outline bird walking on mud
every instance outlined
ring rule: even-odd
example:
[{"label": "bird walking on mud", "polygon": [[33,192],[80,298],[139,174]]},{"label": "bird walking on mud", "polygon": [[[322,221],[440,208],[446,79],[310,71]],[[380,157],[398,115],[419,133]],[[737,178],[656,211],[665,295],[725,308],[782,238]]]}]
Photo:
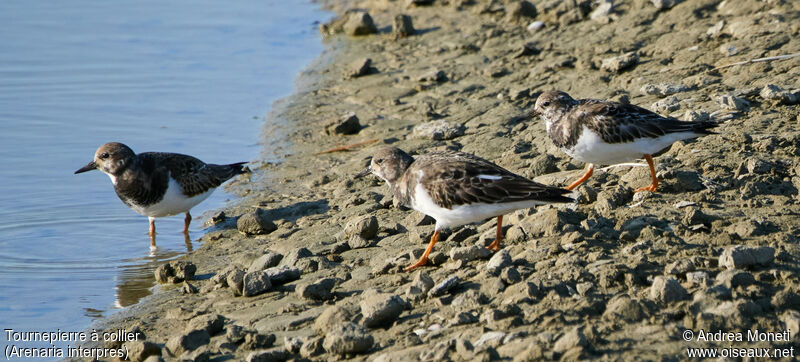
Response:
[{"label": "bird walking on mud", "polygon": [[652,155],[656,155],[664,151],[676,141],[694,138],[715,133],[710,130],[718,125],[713,122],[685,122],[669,117],[665,117],[638,106],[605,100],[589,99],[574,100],[568,93],[560,91],[549,91],[539,95],[531,115],[539,115],[544,119],[547,133],[554,144],[571,157],[587,163],[585,175],[565,188],[570,191],[591,177],[595,164],[607,165],[620,163],[643,157],[648,163],[652,179],[651,184],[634,190],[656,192],[659,184]]},{"label": "bird walking on mud", "polygon": [[373,157],[368,168],[356,177],[372,173],[385,181],[400,204],[407,206],[432,217],[437,221],[427,249],[416,263],[405,268],[407,272],[425,265],[442,229],[459,226],[497,216],[496,238],[487,248],[493,251],[499,250],[502,237],[502,216],[512,211],[555,202],[573,202],[571,198],[562,196],[570,191],[540,184],[506,170],[495,164],[471,154],[445,151],[433,152],[414,158],[398,148],[390,147],[378,150]]},{"label": "bird walking on mud", "polygon": [[136,154],[127,146],[121,143],[112,142],[104,144],[98,148],[92,161],[74,173],[77,174],[97,169],[108,175],[119,198],[132,210],[149,218],[149,234],[151,241],[151,246],[155,248],[155,218],[185,213],[184,235],[188,235],[188,230],[191,220],[190,209],[206,199],[221,184],[236,175],[249,172],[244,162],[223,165],[207,164],[200,160],[191,156],[174,153],[149,152]]}]

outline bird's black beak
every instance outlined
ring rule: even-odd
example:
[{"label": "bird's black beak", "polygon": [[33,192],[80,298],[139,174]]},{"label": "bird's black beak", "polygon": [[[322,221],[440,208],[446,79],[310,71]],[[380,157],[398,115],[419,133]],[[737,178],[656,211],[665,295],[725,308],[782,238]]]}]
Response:
[{"label": "bird's black beak", "polygon": [[528,114],[527,114],[530,119],[535,119],[540,114],[539,112],[534,109],[536,108],[532,109],[531,110]]},{"label": "bird's black beak", "polygon": [[85,166],[81,168],[74,172],[74,174],[77,174],[93,170],[95,170],[97,167],[96,163],[93,161],[91,161]]},{"label": "bird's black beak", "polygon": [[371,173],[371,170],[368,166],[367,168],[353,177],[354,179],[358,179],[363,177]]}]

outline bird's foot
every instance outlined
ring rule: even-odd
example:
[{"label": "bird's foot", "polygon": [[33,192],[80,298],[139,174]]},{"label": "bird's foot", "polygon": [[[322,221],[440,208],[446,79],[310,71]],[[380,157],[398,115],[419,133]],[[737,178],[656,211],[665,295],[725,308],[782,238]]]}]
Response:
[{"label": "bird's foot", "polygon": [[650,184],[650,185],[643,187],[638,188],[633,191],[635,192],[648,191],[652,192],[656,192],[657,190],[657,185],[653,184]]},{"label": "bird's foot", "polygon": [[499,239],[495,239],[490,245],[486,246],[487,249],[491,251],[496,252],[500,250],[500,241]]},{"label": "bird's foot", "polygon": [[404,269],[405,272],[408,272],[422,266],[426,265],[428,261],[428,259],[426,256],[422,256],[416,263],[405,268]]}]

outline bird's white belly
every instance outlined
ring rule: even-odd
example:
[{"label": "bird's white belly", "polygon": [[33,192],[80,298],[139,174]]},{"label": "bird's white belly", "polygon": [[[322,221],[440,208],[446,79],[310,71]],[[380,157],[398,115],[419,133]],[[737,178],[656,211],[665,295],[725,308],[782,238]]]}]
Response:
[{"label": "bird's white belly", "polygon": [[453,227],[484,220],[509,213],[515,210],[531,208],[537,205],[542,205],[546,202],[531,200],[495,204],[481,203],[460,205],[456,206],[451,209],[446,209],[435,204],[435,203],[425,189],[419,184],[417,184],[411,207],[416,210],[432,217],[436,220],[436,229],[439,230],[446,228]]},{"label": "bird's white belly", "polygon": [[158,202],[144,207],[135,205],[130,207],[135,211],[140,214],[150,217],[165,217],[187,212],[193,207],[203,201],[211,195],[215,189],[213,188],[201,194],[196,195],[192,197],[187,197],[178,183],[170,177],[167,189],[162,199]]},{"label": "bird's white belly", "polygon": [[581,161],[594,164],[607,165],[625,162],[641,158],[646,154],[651,155],[664,149],[676,141],[695,137],[698,135],[693,132],[683,132],[667,134],[663,136],[655,138],[640,138],[630,142],[612,144],[604,142],[601,137],[584,126],[581,134],[576,144],[573,148],[562,148],[563,151],[572,157]]}]

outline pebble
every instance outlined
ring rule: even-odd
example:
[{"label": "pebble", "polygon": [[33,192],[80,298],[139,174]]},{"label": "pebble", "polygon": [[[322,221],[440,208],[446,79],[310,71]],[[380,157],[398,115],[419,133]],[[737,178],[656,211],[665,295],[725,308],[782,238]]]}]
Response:
[{"label": "pebble", "polygon": [[251,352],[247,355],[246,360],[248,362],[276,362],[285,361],[289,358],[290,354],[283,348],[272,348],[265,350],[259,350]]},{"label": "pebble", "polygon": [[259,271],[249,272],[245,274],[243,279],[242,296],[248,297],[261,294],[271,289],[272,285],[270,278],[270,275],[267,270],[261,270]]},{"label": "pebble", "polygon": [[537,31],[543,28],[545,24],[541,21],[533,21],[527,26],[527,30],[533,32]]},{"label": "pebble", "polygon": [[780,87],[773,84],[769,84],[760,90],[759,95],[762,99],[773,102],[778,104],[791,105],[800,103],[800,89],[796,89],[792,91],[787,91]]},{"label": "pebble", "polygon": [[221,332],[224,328],[225,318],[221,315],[214,313],[211,314],[205,314],[198,316],[194,318],[189,321],[184,329],[187,330],[206,330],[211,337]]},{"label": "pebble", "polygon": [[422,139],[439,140],[449,140],[464,135],[465,128],[461,123],[440,119],[415,126],[412,131],[413,137]]},{"label": "pebble", "polygon": [[656,276],[650,289],[650,297],[654,300],[658,302],[667,304],[672,302],[684,300],[684,299],[688,298],[688,293],[678,281],[670,277],[660,276]]},{"label": "pebble", "polygon": [[[355,78],[367,75],[371,73],[372,67],[372,60],[369,58],[359,58],[354,61],[347,67],[347,71],[345,73],[345,77],[350,78]],[[326,132],[330,135],[332,132],[326,129]],[[356,127],[360,129],[360,124]],[[334,128],[333,133],[337,133]],[[357,124],[357,118],[356,121]]]},{"label": "pebble", "polygon": [[399,14],[394,17],[394,20],[392,30],[394,35],[396,39],[410,36],[414,34],[415,30],[413,26],[412,19],[411,17],[405,14]]},{"label": "pebble", "polygon": [[368,35],[377,33],[377,28],[372,18],[368,12],[364,11],[352,11],[348,14],[346,22],[343,25],[343,30],[347,35],[358,36]]},{"label": "pebble", "polygon": [[255,211],[246,213],[240,216],[237,221],[237,230],[246,235],[259,235],[268,234],[276,230],[277,230],[277,225],[275,225],[273,221],[269,220],[263,212],[259,209]]},{"label": "pebble", "polygon": [[553,347],[553,351],[557,353],[563,353],[575,347],[583,347],[588,346],[589,342],[580,327],[574,327],[569,331],[562,336],[554,343]]},{"label": "pebble", "polygon": [[226,284],[233,290],[235,295],[242,295],[244,277],[246,273],[242,269],[235,268],[227,273]]},{"label": "pebble", "polygon": [[706,286],[710,285],[710,278],[707,272],[703,271],[696,271],[692,272],[686,272],[686,280],[693,285],[697,285]]},{"label": "pebble", "polygon": [[471,261],[473,260],[486,258],[490,256],[492,252],[484,247],[474,245],[472,246],[462,247],[458,247],[450,249],[449,254],[450,258],[455,261],[462,260],[465,262]]},{"label": "pebble", "polygon": [[322,346],[323,342],[323,337],[311,337],[302,345],[299,352],[302,357],[307,358],[317,356],[325,352],[324,351]]},{"label": "pebble", "polygon": [[606,58],[601,60],[600,68],[605,71],[613,73],[619,73],[625,70],[629,69],[633,67],[638,63],[639,57],[636,52],[630,52],[617,56]]},{"label": "pebble", "polygon": [[503,249],[493,255],[490,259],[486,265],[486,270],[488,274],[494,275],[498,275],[505,268],[512,264],[512,259],[508,250],[507,249]]},{"label": "pebble", "polygon": [[424,73],[416,79],[419,82],[439,82],[446,81],[447,77],[445,72],[439,69],[434,69]]},{"label": "pebble", "polygon": [[751,273],[739,270],[724,270],[718,274],[716,278],[716,282],[723,285],[728,288],[731,289],[738,287],[745,287],[755,283],[755,278]]},{"label": "pebble", "polygon": [[775,249],[767,246],[761,246],[757,247],[753,246],[736,245],[725,249],[719,257],[719,265],[731,269],[742,269],[757,266],[769,266],[774,262]]},{"label": "pebble", "polygon": [[668,9],[672,7],[681,2],[681,0],[651,0],[651,3],[659,10],[663,10]]},{"label": "pebble", "polygon": [[162,353],[161,349],[158,345],[154,343],[149,341],[137,340],[129,341],[124,343],[125,348],[130,361],[136,362],[145,361],[148,357],[153,356],[160,357]]},{"label": "pebble", "polygon": [[280,262],[283,257],[283,255],[279,253],[268,250],[265,254],[257,258],[253,261],[248,269],[248,272],[263,270],[272,267],[277,266]]},{"label": "pebble", "polygon": [[191,351],[210,342],[210,336],[205,329],[198,329],[185,332],[182,334],[174,336],[167,341],[166,346],[172,355],[179,356],[187,351]]},{"label": "pebble", "polygon": [[290,282],[299,279],[302,273],[300,269],[294,267],[282,266],[267,269],[263,271],[269,278],[272,284],[282,284]]},{"label": "pebble", "polygon": [[492,347],[496,348],[501,345],[506,334],[505,332],[497,331],[491,332],[486,332],[473,344],[476,349],[481,349],[487,347]]},{"label": "pebble", "polygon": [[503,269],[500,275],[500,279],[507,285],[510,285],[518,283],[522,281],[522,277],[518,270],[513,267],[508,267],[510,268]]},{"label": "pebble", "polygon": [[535,18],[538,13],[535,5],[528,1],[523,0],[509,3],[506,7],[507,21],[512,22],[522,22],[526,21],[531,18]]},{"label": "pebble", "polygon": [[641,87],[641,91],[646,94],[651,95],[655,95],[660,97],[664,97],[678,93],[684,92],[688,90],[688,88],[681,84],[675,84],[661,83],[659,84],[647,84]]},{"label": "pebble", "polygon": [[324,127],[325,133],[329,135],[350,135],[358,133],[361,129],[361,127],[359,119],[353,111],[342,116],[330,119],[327,121]]},{"label": "pebble", "polygon": [[613,10],[613,2],[610,0],[601,0],[595,8],[590,14],[590,19],[602,24],[608,24],[611,20],[610,16]]},{"label": "pebble", "polygon": [[434,286],[428,293],[428,297],[438,297],[444,295],[459,284],[460,284],[461,280],[458,276],[452,275],[447,278]]},{"label": "pebble", "polygon": [[171,261],[171,262],[163,264],[156,268],[154,272],[155,278],[159,283],[172,283],[174,284],[193,279],[197,268],[193,263],[186,261]]},{"label": "pebble", "polygon": [[719,50],[723,55],[728,56],[733,56],[738,54],[739,50],[733,45],[728,43],[729,44],[724,44],[720,46]]},{"label": "pebble", "polygon": [[372,239],[377,235],[379,228],[378,219],[373,215],[366,216],[360,216],[353,218],[349,221],[347,223],[344,228],[344,236],[349,239],[354,236],[358,236],[364,239]]},{"label": "pebble", "polygon": [[406,297],[407,297],[413,300],[418,300],[423,298],[434,285],[434,281],[428,274],[421,270],[418,270],[415,274],[413,279],[410,284],[406,290]]},{"label": "pebble", "polygon": [[361,313],[363,317],[362,321],[365,326],[370,328],[391,325],[407,307],[407,303],[400,296],[382,293],[365,293],[366,295],[360,302]]},{"label": "pebble", "polygon": [[607,303],[605,312],[603,314],[603,318],[606,320],[612,321],[620,319],[627,322],[632,323],[638,322],[646,317],[646,310],[642,303],[637,300],[633,299],[626,295],[619,295],[621,296],[614,297]]},{"label": "pebble", "polygon": [[342,355],[347,354],[360,353],[368,351],[372,346],[374,342],[373,337],[362,327],[351,322],[345,322],[333,326],[330,330],[327,331],[323,342],[323,348],[329,353]]},{"label": "pebble", "polygon": [[336,278],[322,278],[311,283],[299,285],[296,289],[298,295],[303,298],[315,301],[323,301],[333,299],[334,295],[332,290],[336,283]]},{"label": "pebble", "polygon": [[324,310],[316,319],[314,323],[314,328],[319,334],[324,334],[335,325],[350,321],[353,317],[351,312],[343,307],[334,305]]},{"label": "pebble", "polygon": [[310,257],[314,255],[311,251],[306,248],[302,247],[300,248],[292,250],[283,257],[279,265],[284,266],[294,266],[302,259]]},{"label": "pebble", "polygon": [[665,113],[670,113],[676,111],[681,108],[678,98],[674,96],[669,96],[665,98],[653,103],[651,106],[651,110],[655,112],[664,114]]},{"label": "pebble", "polygon": [[748,109],[750,105],[749,102],[744,99],[730,95],[721,95],[716,97],[716,101],[722,108],[726,109],[742,111]]}]

